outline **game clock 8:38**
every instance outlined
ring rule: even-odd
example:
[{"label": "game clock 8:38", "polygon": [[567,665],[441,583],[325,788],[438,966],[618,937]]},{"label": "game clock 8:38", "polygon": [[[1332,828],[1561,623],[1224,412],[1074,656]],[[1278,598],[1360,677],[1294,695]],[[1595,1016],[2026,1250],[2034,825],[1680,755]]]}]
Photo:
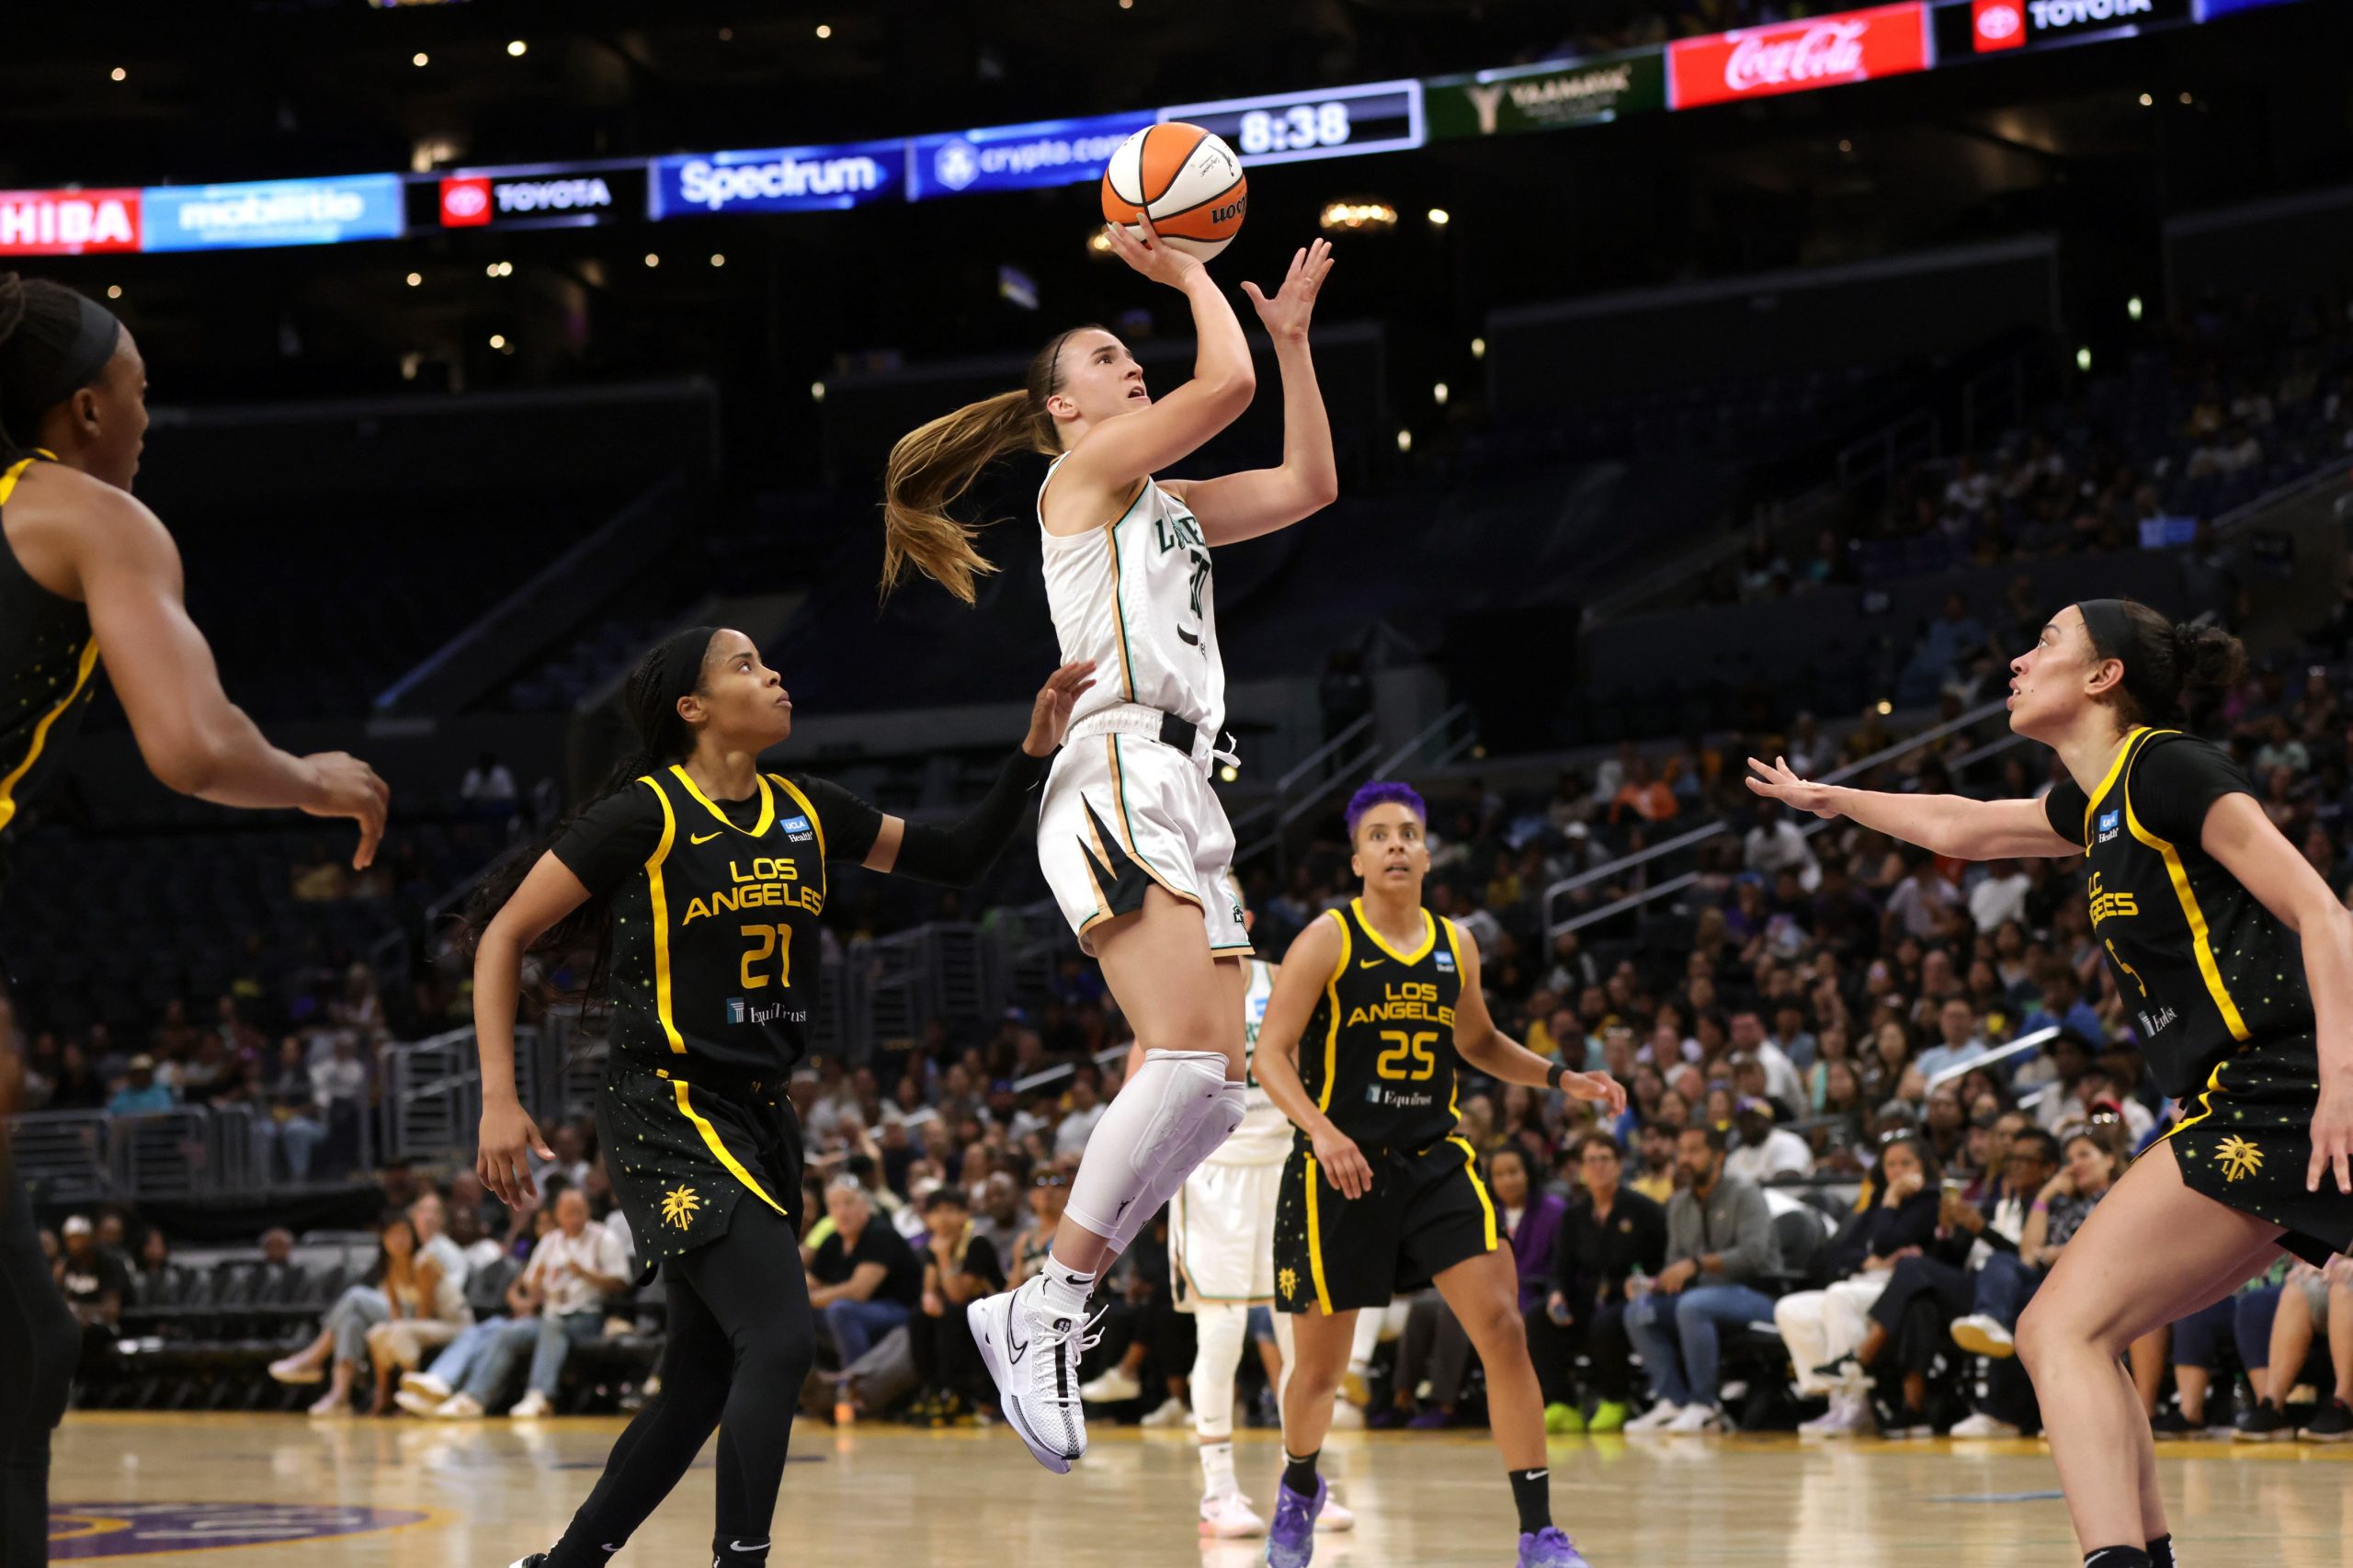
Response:
[{"label": "game clock 8:38", "polygon": [[1424,145],[1425,130],[1420,82],[1406,79],[1308,92],[1176,106],[1159,111],[1160,120],[1190,122],[1222,137],[1248,163],[1278,163],[1415,149]]}]

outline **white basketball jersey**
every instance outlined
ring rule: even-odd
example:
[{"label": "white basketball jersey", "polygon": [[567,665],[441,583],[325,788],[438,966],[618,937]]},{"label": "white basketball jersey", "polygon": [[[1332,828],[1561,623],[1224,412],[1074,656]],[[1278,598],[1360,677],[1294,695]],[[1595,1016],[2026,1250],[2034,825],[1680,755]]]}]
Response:
[{"label": "white basketball jersey", "polygon": [[1094,660],[1097,684],[1077,699],[1072,722],[1123,702],[1145,705],[1189,721],[1214,742],[1225,722],[1224,682],[1215,625],[1210,551],[1193,515],[1176,498],[1147,479],[1140,494],[1116,520],[1075,536],[1045,533],[1040,514],[1045,585],[1063,663]]},{"label": "white basketball jersey", "polygon": [[1245,1061],[1250,1069],[1246,1081],[1245,1116],[1233,1133],[1210,1157],[1211,1163],[1229,1165],[1279,1165],[1287,1157],[1292,1143],[1292,1125],[1256,1080],[1255,1055],[1273,982],[1273,968],[1263,960],[1249,959],[1249,983],[1245,1000]]}]

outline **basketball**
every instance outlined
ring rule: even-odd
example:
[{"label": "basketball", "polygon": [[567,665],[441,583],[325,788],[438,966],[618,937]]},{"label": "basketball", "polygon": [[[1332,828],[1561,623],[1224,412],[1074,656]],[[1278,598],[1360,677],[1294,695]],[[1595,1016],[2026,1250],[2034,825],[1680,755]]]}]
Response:
[{"label": "basketball", "polygon": [[1239,159],[1222,138],[1188,123],[1170,122],[1151,126],[1129,138],[1114,152],[1102,180],[1101,201],[1106,221],[1124,225],[1140,240],[1143,233],[1135,222],[1140,210],[1148,214],[1160,238],[1206,262],[1220,254],[1240,231],[1246,209],[1246,181]]}]

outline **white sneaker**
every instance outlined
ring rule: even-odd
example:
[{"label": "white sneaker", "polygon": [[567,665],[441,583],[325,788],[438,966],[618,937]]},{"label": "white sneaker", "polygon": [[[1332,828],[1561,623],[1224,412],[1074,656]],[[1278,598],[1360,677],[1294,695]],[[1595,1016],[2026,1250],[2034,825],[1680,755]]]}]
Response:
[{"label": "white sneaker", "polygon": [[1075,1373],[1086,1348],[1094,1342],[1093,1324],[1070,1317],[1046,1318],[1042,1303],[1043,1275],[1033,1278],[1017,1290],[975,1301],[967,1307],[967,1321],[998,1391],[1004,1416],[1040,1463],[1057,1473],[1066,1473],[1086,1449],[1085,1417]]},{"label": "white sneaker", "polygon": [[340,1394],[330,1392],[314,1403],[308,1410],[307,1415],[313,1419],[325,1419],[350,1414],[350,1401],[347,1393]]},{"label": "white sneaker", "polygon": [[528,1392],[507,1413],[511,1419],[538,1419],[552,1415],[552,1403],[542,1392],[534,1389]]},{"label": "white sneaker", "polygon": [[[1336,1431],[1353,1431],[1366,1429],[1366,1418],[1363,1410],[1356,1405],[1343,1402],[1336,1402],[1329,1428]],[[1332,1506],[1327,1499],[1327,1511]]]},{"label": "white sneaker", "polygon": [[1264,1520],[1255,1513],[1248,1499],[1236,1491],[1205,1498],[1200,1502],[1199,1532],[1201,1536],[1217,1539],[1243,1539],[1265,1535],[1267,1528]]},{"label": "white sneaker", "polygon": [[1142,1393],[1141,1384],[1120,1368],[1116,1366],[1081,1386],[1080,1394],[1083,1401],[1089,1403],[1122,1403],[1138,1399]]},{"label": "white sneaker", "polygon": [[324,1381],[325,1373],[324,1368],[305,1361],[300,1355],[278,1358],[268,1365],[267,1373],[270,1378],[283,1383],[301,1385],[314,1384]]},{"label": "white sneaker", "polygon": [[427,1372],[411,1371],[403,1373],[399,1386],[402,1392],[414,1392],[428,1397],[437,1404],[448,1399],[456,1392],[443,1381]]},{"label": "white sneaker", "polygon": [[1867,1436],[1875,1429],[1875,1423],[1867,1402],[1849,1391],[1841,1389],[1832,1394],[1828,1411],[1822,1416],[1802,1424],[1799,1429],[1802,1435],[1829,1438]]},{"label": "white sneaker", "polygon": [[1182,1400],[1171,1395],[1159,1407],[1142,1417],[1141,1426],[1149,1428],[1169,1428],[1190,1425],[1191,1414]]},{"label": "white sneaker", "polygon": [[1315,1521],[1315,1528],[1320,1532],[1340,1532],[1355,1529],[1357,1517],[1331,1494],[1327,1487],[1325,1502]]},{"label": "white sneaker", "polygon": [[397,1407],[414,1415],[424,1418],[430,1418],[436,1416],[443,1401],[419,1390],[403,1389],[395,1392],[393,1399]]},{"label": "white sneaker", "polygon": [[2014,1335],[2011,1331],[1988,1314],[1969,1314],[1954,1321],[1949,1332],[1955,1344],[1971,1353],[1996,1358],[2009,1358],[2016,1354]]},{"label": "white sneaker", "polygon": [[1711,1405],[1695,1404],[1684,1408],[1662,1429],[1671,1435],[1685,1435],[1715,1432],[1722,1429],[1722,1420],[1719,1412]]},{"label": "white sneaker", "polygon": [[1974,1414],[1957,1423],[1949,1430],[1949,1437],[1960,1439],[2015,1439],[2021,1436],[2021,1429],[2015,1425],[1981,1412]]},{"label": "white sneaker", "polygon": [[482,1417],[485,1413],[482,1403],[467,1393],[459,1392],[434,1409],[433,1415],[439,1419],[473,1419]]},{"label": "white sneaker", "polygon": [[1663,1430],[1681,1415],[1683,1408],[1668,1401],[1661,1400],[1642,1415],[1627,1421],[1622,1430],[1628,1433],[1644,1433]]}]

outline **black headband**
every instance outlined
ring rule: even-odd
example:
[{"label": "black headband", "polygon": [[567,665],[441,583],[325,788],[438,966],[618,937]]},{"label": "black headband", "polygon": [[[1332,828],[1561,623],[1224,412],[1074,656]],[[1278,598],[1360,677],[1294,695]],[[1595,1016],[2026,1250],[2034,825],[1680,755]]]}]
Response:
[{"label": "black headband", "polygon": [[701,665],[719,628],[696,625],[675,633],[659,646],[658,678],[661,687],[659,712],[665,718],[675,714],[677,700],[695,692],[699,684]]},{"label": "black headband", "polygon": [[12,391],[9,405],[45,412],[96,381],[115,352],[119,338],[120,324],[113,313],[93,301],[76,293],[79,319],[74,341],[48,377],[31,381],[19,391]]},{"label": "black headband", "polygon": [[2121,599],[2103,598],[2078,602],[2096,657],[2119,659],[2123,664],[2122,687],[2135,699],[2145,720],[2157,723],[2172,713],[2176,696],[2152,690],[2154,671],[2146,667],[2154,661],[2143,657],[2139,636]]}]

